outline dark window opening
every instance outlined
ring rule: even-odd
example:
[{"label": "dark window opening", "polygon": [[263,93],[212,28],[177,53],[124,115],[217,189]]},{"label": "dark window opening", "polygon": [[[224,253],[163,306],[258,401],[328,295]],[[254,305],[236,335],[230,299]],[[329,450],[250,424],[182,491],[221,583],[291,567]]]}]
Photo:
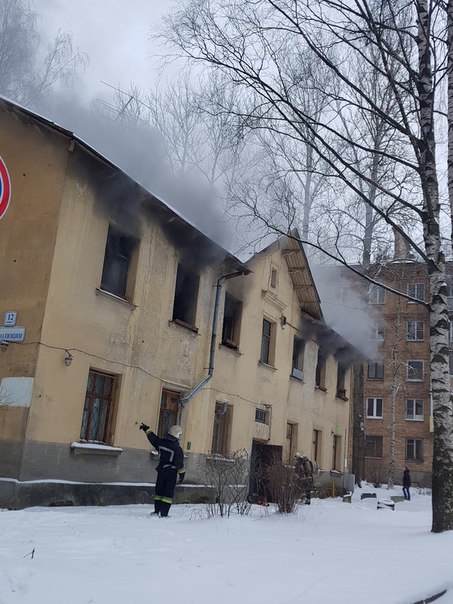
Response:
[{"label": "dark window opening", "polygon": [[265,364],[272,365],[274,360],[273,357],[273,346],[272,348],[273,340],[273,328],[274,324],[267,320],[263,319],[262,335],[261,346],[260,358],[260,362]]},{"label": "dark window opening", "polygon": [[122,233],[111,224],[108,231],[101,284],[101,289],[122,298],[126,298],[128,286],[128,277],[133,254],[135,248],[137,244],[137,240]]},{"label": "dark window opening", "polygon": [[326,390],[326,355],[320,348],[318,351],[318,356],[315,374],[315,386],[320,389]]},{"label": "dark window opening", "polygon": [[222,344],[229,347],[237,350],[239,346],[240,327],[242,311],[242,303],[226,292],[225,299],[224,315],[222,333]]},{"label": "dark window opening", "polygon": [[293,344],[292,369],[292,376],[303,381],[304,377],[303,371],[304,367],[305,341],[304,340],[295,336]]},{"label": "dark window opening", "polygon": [[383,458],[383,436],[377,436],[367,435],[365,438],[365,456],[368,457]]},{"label": "dark window opening", "polygon": [[110,444],[111,435],[110,434],[113,415],[113,399],[115,380],[114,376],[109,375],[92,370],[90,370],[88,378],[82,421],[80,436],[82,441],[106,444]]},{"label": "dark window opening", "polygon": [[275,289],[277,286],[277,269],[273,268],[271,270],[271,276],[270,283],[271,287]]},{"label": "dark window opening", "polygon": [[173,311],[173,321],[178,322],[191,327],[195,326],[199,281],[199,275],[189,270],[182,265],[178,264]]},{"label": "dark window opening", "polygon": [[337,397],[343,400],[347,400],[346,393],[345,383],[347,371],[347,366],[343,363],[339,362],[337,369]]}]

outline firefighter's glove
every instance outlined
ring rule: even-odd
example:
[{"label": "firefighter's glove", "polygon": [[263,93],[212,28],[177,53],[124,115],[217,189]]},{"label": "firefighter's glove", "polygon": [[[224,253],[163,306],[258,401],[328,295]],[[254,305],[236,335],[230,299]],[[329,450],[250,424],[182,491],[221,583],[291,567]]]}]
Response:
[{"label": "firefighter's glove", "polygon": [[182,483],[184,481],[185,477],[185,472],[183,472],[179,474],[179,476],[178,483]]},{"label": "firefighter's glove", "polygon": [[139,429],[144,431],[145,432],[150,428],[149,426],[143,423],[141,423],[139,427]]}]

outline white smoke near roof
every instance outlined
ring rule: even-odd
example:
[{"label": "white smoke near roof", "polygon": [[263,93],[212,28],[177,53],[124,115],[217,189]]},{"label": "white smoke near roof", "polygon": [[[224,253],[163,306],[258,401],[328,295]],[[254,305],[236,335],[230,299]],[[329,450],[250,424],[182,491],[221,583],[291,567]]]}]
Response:
[{"label": "white smoke near roof", "polygon": [[69,98],[60,95],[53,98],[52,102],[37,109],[44,117],[71,131],[118,167],[134,180],[168,205],[176,210],[193,225],[220,245],[227,248],[232,239],[230,228],[223,214],[219,197],[215,190],[205,181],[192,175],[179,176],[173,173],[165,162],[164,141],[158,132],[148,127],[113,120],[90,107],[86,107],[73,96]]},{"label": "white smoke near roof", "polygon": [[374,312],[374,308],[370,310],[366,294],[367,290],[366,284],[356,277],[346,268],[338,265],[334,266],[322,265],[324,266],[311,266],[312,273],[320,296],[323,314],[327,325],[341,335],[362,353],[368,359],[378,359],[377,340],[373,337],[374,329],[374,322],[378,317]]}]

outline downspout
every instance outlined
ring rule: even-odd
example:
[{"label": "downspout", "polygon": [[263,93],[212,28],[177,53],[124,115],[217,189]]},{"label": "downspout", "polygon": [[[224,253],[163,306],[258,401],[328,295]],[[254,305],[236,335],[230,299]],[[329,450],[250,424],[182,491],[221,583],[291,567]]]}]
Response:
[{"label": "downspout", "polygon": [[237,272],[231,273],[221,276],[217,281],[215,301],[211,337],[211,341],[209,362],[208,375],[187,395],[179,400],[184,407],[211,379],[214,371],[214,365],[215,347],[217,335],[217,326],[219,310],[220,296],[223,281],[247,274],[245,271],[239,271]]}]

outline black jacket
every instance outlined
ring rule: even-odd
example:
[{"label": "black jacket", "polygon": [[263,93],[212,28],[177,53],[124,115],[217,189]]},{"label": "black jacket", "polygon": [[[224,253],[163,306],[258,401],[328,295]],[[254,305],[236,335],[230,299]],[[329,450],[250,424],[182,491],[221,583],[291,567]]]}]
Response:
[{"label": "black jacket", "polygon": [[410,487],[411,485],[411,480],[409,470],[405,470],[403,473],[403,486],[406,487]]},{"label": "black jacket", "polygon": [[156,469],[159,471],[168,469],[177,470],[179,474],[184,473],[184,456],[183,451],[177,439],[171,435],[161,438],[154,434],[150,428],[146,432],[148,440],[159,453],[159,463]]}]

